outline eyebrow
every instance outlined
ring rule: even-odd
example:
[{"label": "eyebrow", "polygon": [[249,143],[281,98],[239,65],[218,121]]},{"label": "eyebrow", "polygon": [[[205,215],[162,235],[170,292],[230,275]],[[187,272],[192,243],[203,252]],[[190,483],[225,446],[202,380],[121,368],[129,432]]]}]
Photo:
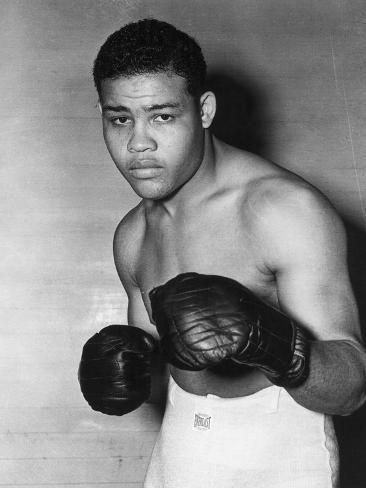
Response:
[{"label": "eyebrow", "polygon": [[[143,107],[144,111],[147,112],[169,108],[175,108],[173,109],[181,108],[181,103],[168,102],[166,103],[160,104],[156,104]],[[114,106],[112,105],[103,105],[102,108],[103,111],[122,112],[130,112],[130,109],[128,107],[121,105]]]}]

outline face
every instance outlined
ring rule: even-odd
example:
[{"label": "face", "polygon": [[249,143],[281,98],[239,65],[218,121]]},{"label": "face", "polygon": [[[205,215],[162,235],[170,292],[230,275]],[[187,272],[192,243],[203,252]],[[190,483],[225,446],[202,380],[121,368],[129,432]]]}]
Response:
[{"label": "face", "polygon": [[202,162],[203,152],[204,129],[198,104],[186,89],[186,79],[174,74],[158,73],[111,79],[107,79],[102,82],[101,95],[101,104],[103,123],[103,132],[106,145],[112,158],[119,170],[140,197],[154,200],[166,198],[187,182],[194,174]]}]

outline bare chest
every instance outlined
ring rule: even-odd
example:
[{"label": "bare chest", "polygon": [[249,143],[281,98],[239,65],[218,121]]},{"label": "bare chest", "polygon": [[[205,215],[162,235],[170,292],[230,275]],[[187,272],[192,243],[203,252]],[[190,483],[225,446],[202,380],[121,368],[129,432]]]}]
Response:
[{"label": "bare chest", "polygon": [[146,308],[151,317],[150,305],[148,295],[149,291],[181,273],[190,272],[219,275],[232,278],[246,286],[259,296],[275,305],[277,304],[277,298],[274,278],[265,265],[263,244],[252,230],[250,225],[246,226],[242,218],[230,209],[217,211],[213,209],[209,212],[197,212],[172,221],[166,221],[162,220],[149,223],[141,251],[136,277],[138,281]]}]

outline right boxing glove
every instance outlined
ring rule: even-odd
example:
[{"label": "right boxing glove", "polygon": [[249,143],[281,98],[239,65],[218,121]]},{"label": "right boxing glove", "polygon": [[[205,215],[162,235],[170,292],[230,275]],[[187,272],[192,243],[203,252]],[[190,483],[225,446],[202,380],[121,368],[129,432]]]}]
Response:
[{"label": "right boxing glove", "polygon": [[214,367],[226,360],[231,360],[237,363],[261,369],[274,384],[281,386],[298,386],[306,380],[309,370],[310,345],[304,330],[286,315],[262,302],[249,290],[237,281],[222,276],[206,275],[191,272],[181,274],[170,280],[165,284],[153,289],[149,294],[152,310],[152,316],[160,336],[162,352],[170,363],[179,368],[189,370],[201,370],[205,368]]},{"label": "right boxing glove", "polygon": [[157,346],[155,339],[149,334],[138,327],[123,325],[111,325],[104,328],[89,339],[84,345],[78,373],[78,377],[82,393],[92,409],[110,415],[123,415],[136,409],[149,398],[151,382],[151,363],[152,355]]}]

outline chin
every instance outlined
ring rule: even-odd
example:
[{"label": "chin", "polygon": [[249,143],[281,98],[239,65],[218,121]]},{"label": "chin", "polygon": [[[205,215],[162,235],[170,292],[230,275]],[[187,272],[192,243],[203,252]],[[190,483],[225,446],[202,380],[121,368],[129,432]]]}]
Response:
[{"label": "chin", "polygon": [[130,185],[134,191],[139,197],[143,199],[156,200],[161,200],[170,196],[174,192],[164,188],[159,185],[148,183],[132,184]]}]

